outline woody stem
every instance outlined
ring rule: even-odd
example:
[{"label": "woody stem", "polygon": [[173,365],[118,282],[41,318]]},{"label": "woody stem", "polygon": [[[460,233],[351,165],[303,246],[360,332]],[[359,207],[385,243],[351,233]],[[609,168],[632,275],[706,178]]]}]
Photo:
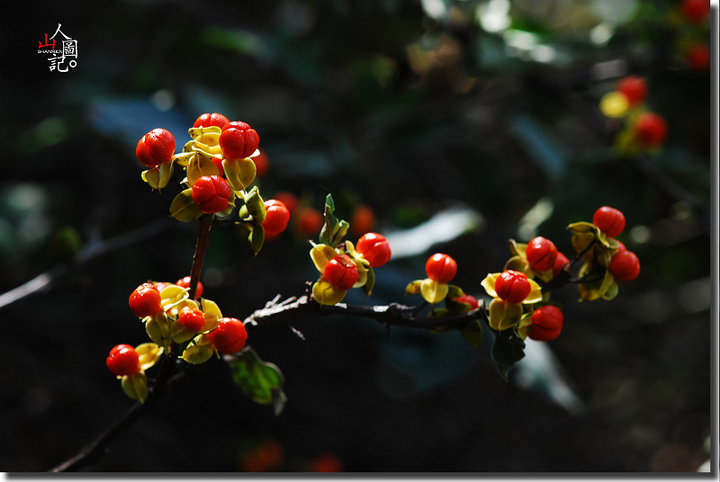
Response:
[{"label": "woody stem", "polygon": [[205,255],[210,243],[210,235],[213,225],[213,214],[203,214],[199,219],[200,222],[199,226],[198,235],[191,271],[191,277],[189,287],[189,298],[194,299],[195,297]]}]

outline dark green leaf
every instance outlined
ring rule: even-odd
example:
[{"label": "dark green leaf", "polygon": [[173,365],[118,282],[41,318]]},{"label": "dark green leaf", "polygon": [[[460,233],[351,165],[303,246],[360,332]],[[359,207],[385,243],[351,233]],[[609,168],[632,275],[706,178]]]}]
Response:
[{"label": "dark green leaf", "polygon": [[459,330],[464,340],[469,344],[474,347],[478,347],[482,344],[483,336],[483,329],[481,324],[479,320],[473,320],[460,327]]},{"label": "dark green leaf", "polygon": [[264,227],[261,225],[254,225],[251,229],[248,237],[248,241],[251,249],[256,256],[259,253],[263,246],[265,236],[264,235]]},{"label": "dark green leaf", "polygon": [[492,357],[496,364],[502,376],[506,378],[509,371],[513,365],[525,356],[524,351],[525,343],[515,332],[513,328],[499,332],[495,332],[495,342],[492,351]]},{"label": "dark green leaf", "polygon": [[257,403],[267,405],[272,403],[276,416],[281,412],[287,399],[283,391],[284,378],[282,373],[278,367],[271,363],[262,361],[256,352],[251,348],[247,348],[240,353],[238,359],[229,363],[233,380],[244,393]]}]

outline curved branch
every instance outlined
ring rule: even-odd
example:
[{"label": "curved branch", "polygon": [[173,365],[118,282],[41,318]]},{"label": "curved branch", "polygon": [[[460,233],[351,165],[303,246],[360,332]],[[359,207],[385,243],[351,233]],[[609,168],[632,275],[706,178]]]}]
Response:
[{"label": "curved branch", "polygon": [[325,316],[332,315],[353,316],[371,319],[388,326],[393,325],[414,328],[458,327],[470,321],[486,317],[485,311],[482,305],[477,309],[466,313],[432,317],[416,317],[417,307],[404,305],[397,303],[381,306],[349,305],[341,302],[331,306],[320,304],[310,299],[306,294],[299,298],[292,297],[278,303],[279,296],[269,303],[262,309],[256,311],[246,318],[246,324],[255,327],[266,326],[289,325],[292,320],[299,316]]}]

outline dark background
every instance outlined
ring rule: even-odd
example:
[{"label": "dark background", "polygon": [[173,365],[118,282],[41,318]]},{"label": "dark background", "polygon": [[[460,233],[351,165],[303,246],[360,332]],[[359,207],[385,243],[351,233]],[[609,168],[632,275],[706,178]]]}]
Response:
[{"label": "dark background", "polygon": [[[674,1],[410,1],[406,0],[217,2],[142,1],[68,2],[18,5],[21,12],[3,17],[0,177],[0,293],[5,293],[46,272],[57,274],[44,290],[0,306],[0,469],[10,472],[45,471],[73,455],[132,406],[103,362],[115,343],[145,343],[145,332],[126,306],[130,291],[147,279],[175,281],[190,271],[196,227],[166,219],[174,187],[157,194],[141,181],[134,143],[152,127],[168,128],[182,147],[187,127],[203,112],[218,112],[253,125],[270,160],[270,171],[257,181],[265,198],[286,190],[320,210],[329,191],[346,220],[361,202],[373,207],[381,234],[410,229],[455,206],[471,209],[482,221],[478,228],[377,269],[378,285],[371,298],[349,297],[353,304],[419,303],[402,295],[407,282],[424,277],[424,260],[438,250],[458,260],[457,285],[482,298],[481,279],[505,265],[509,237],[524,243],[537,234],[551,239],[570,256],[569,222],[590,221],[596,208],[607,204],[623,211],[629,225],[619,238],[640,257],[643,272],[634,283],[622,283],[616,300],[580,303],[572,285],[553,296],[566,303],[564,333],[540,352],[553,358],[531,358],[503,381],[484,347],[473,349],[458,335],[394,328],[389,336],[375,321],[343,318],[300,319],[293,325],[306,336],[303,342],[285,327],[254,331],[249,341],[262,358],[283,370],[288,404],[280,416],[242,396],[219,361],[181,386],[121,436],[92,471],[237,471],[259,446],[279,446],[282,455],[264,468],[303,472],[326,453],[345,471],[424,472],[695,471],[708,457],[712,402],[717,382],[711,366],[717,319],[712,319],[711,234],[717,227],[717,167],[711,172],[710,73],[687,68],[677,47],[680,37],[696,35],[707,40],[707,28],[673,23]],[[243,318],[277,295],[298,296],[317,275],[307,254],[308,244],[291,228],[253,259],[233,228],[215,229],[202,278],[208,296],[228,315]],[[668,120],[669,135],[663,152],[640,159],[620,159],[611,151],[614,124],[601,116],[597,102],[630,72],[648,79],[650,107]],[[49,71],[47,57],[34,49],[45,33],[51,36],[58,26],[78,43],[77,67],[65,73]],[[73,242],[77,236],[82,250],[71,266]],[[494,32],[490,11],[507,26]]]}]

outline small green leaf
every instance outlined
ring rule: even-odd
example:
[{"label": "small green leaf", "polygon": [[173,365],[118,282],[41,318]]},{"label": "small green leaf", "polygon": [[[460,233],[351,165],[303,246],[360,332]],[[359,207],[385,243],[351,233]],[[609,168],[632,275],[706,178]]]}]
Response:
[{"label": "small green leaf", "polygon": [[495,333],[495,340],[492,351],[492,358],[496,364],[502,376],[506,379],[511,367],[525,356],[524,350],[525,344],[523,340],[516,334],[514,329],[509,329]]},{"label": "small green leaf", "polygon": [[266,211],[262,197],[261,198],[257,185],[244,196],[245,205],[248,213],[256,224],[261,224],[265,219],[266,215]]},{"label": "small green leaf", "polygon": [[284,378],[282,373],[276,365],[263,361],[253,349],[249,347],[242,351],[238,359],[230,363],[233,381],[244,393],[257,403],[266,405],[273,404],[276,416],[281,412],[287,399],[283,391]]},{"label": "small green leaf", "polygon": [[260,251],[262,249],[265,237],[264,232],[264,227],[261,225],[253,225],[249,234],[248,239],[249,245],[254,255],[257,255]]},{"label": "small green leaf", "polygon": [[350,226],[348,222],[344,220],[340,220],[334,215],[335,207],[331,193],[326,196],[325,211],[324,209],[325,222],[320,232],[319,241],[322,244],[326,244],[334,248],[346,234]]}]

